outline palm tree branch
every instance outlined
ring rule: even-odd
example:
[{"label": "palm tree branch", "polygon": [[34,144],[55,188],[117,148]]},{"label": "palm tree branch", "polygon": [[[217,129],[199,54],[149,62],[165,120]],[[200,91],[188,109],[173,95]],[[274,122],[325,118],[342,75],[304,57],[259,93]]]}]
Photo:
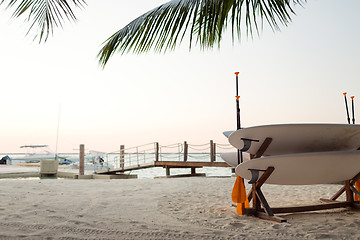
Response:
[{"label": "palm tree branch", "polygon": [[274,30],[279,30],[279,24],[287,26],[291,19],[291,14],[295,14],[292,5],[301,4],[307,0],[172,0],[140,16],[115,33],[104,42],[102,47],[98,54],[100,64],[104,67],[112,55],[117,51],[121,53],[129,52],[140,53],[147,52],[153,49],[157,52],[165,52],[169,49],[172,50],[182,41],[187,32],[190,36],[190,41],[189,48],[191,48],[194,37],[196,44],[199,44],[202,49],[207,48],[211,48],[216,44],[220,45],[222,34],[226,29],[230,18],[233,40],[234,41],[236,30],[238,39],[240,40],[242,25],[245,26],[247,35],[253,36],[253,28],[259,33],[259,23],[263,24],[265,18],[268,25]]},{"label": "palm tree branch", "polygon": [[34,31],[35,35],[34,39],[39,37],[39,42],[46,41],[49,35],[52,34],[55,27],[62,27],[65,21],[75,21],[77,20],[72,7],[83,8],[86,4],[85,0],[1,0],[0,5],[5,4],[7,8],[15,8],[15,9],[12,15],[13,18],[17,18],[27,14],[26,21],[30,23],[27,34]]}]

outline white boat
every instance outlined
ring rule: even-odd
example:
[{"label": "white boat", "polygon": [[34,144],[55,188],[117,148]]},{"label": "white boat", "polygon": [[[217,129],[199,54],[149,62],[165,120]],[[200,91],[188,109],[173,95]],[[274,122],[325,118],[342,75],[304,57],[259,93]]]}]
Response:
[{"label": "white boat", "polygon": [[20,148],[24,148],[27,152],[24,156],[20,156],[12,157],[11,160],[15,160],[24,161],[27,163],[37,163],[41,161],[39,160],[55,160],[56,158],[56,154],[51,152],[48,148],[48,145],[23,145],[25,146],[20,146]]},{"label": "white boat", "polygon": [[[114,168],[114,166],[103,159],[104,152],[95,151],[91,150],[88,154],[85,155],[84,160],[84,170],[91,170],[95,171],[100,170],[107,170],[110,168]],[[79,158],[69,158],[67,159],[74,162],[69,165],[73,168],[76,169],[80,168],[79,167]]]}]

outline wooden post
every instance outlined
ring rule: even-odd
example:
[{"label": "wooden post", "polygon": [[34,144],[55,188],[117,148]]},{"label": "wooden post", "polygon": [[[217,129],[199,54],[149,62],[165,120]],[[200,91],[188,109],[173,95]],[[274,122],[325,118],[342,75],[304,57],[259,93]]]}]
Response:
[{"label": "wooden post", "polygon": [[157,142],[155,142],[155,161],[159,161],[159,143]]},{"label": "wooden post", "polygon": [[123,169],[124,169],[124,164],[125,166],[124,162],[125,156],[125,147],[124,145],[120,145],[120,168]]},{"label": "wooden post", "polygon": [[168,167],[166,167],[166,175],[167,177],[170,176],[170,168]]},{"label": "wooden post", "polygon": [[213,143],[213,162],[217,161],[216,160],[216,143]]},{"label": "wooden post", "polygon": [[188,157],[188,145],[186,141],[184,141],[184,162],[186,162]]},{"label": "wooden post", "polygon": [[196,169],[197,168],[193,167],[191,169],[191,175],[195,175],[196,173]]},{"label": "wooden post", "polygon": [[213,162],[214,160],[214,147],[213,140],[210,140],[210,161]]},{"label": "wooden post", "polygon": [[85,153],[85,149],[84,144],[80,144],[79,162],[79,175],[84,175],[84,165]]}]

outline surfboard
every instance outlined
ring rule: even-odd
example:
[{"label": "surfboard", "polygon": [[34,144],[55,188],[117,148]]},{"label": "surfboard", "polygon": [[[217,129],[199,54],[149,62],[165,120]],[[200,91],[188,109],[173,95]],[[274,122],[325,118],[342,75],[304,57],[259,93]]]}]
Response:
[{"label": "surfboard", "polygon": [[[320,184],[333,183],[351,179],[360,172],[360,151],[333,151],[329,152],[303,153],[272,156],[259,158],[244,162],[236,167],[235,173],[246,179],[250,180],[252,176],[250,169],[265,170],[269,167],[274,167],[275,169],[265,183],[269,184],[288,185],[301,185]],[[259,172],[259,177],[263,174],[263,170]]]},{"label": "surfboard", "polygon": [[[238,162],[237,152],[226,152],[228,153],[224,153],[220,154],[220,156],[224,161],[230,165],[230,166],[235,167],[240,164]],[[250,160],[250,156],[249,154],[244,152],[243,155],[243,162]]]},{"label": "surfboard", "polygon": [[360,146],[360,125],[340,124],[283,124],[281,125],[267,125],[244,128],[231,133],[228,138],[231,145],[238,149],[242,149],[244,145],[242,138],[257,140],[260,142],[252,142],[250,148],[246,151],[254,155],[267,137],[272,137],[272,142],[266,150],[263,155],[267,156],[285,154],[312,152],[335,151],[350,150],[357,150]]},{"label": "surfboard", "polygon": [[234,132],[236,131],[224,131],[223,133],[227,138]]}]

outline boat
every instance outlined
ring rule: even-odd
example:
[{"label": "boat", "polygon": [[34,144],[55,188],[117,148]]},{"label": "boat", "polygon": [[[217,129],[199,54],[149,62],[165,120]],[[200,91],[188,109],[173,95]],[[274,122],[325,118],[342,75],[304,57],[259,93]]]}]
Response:
[{"label": "boat", "polygon": [[[103,156],[106,153],[97,151],[91,150],[86,154],[84,158],[84,170],[91,170],[95,171],[100,170],[107,170],[114,167],[113,165],[105,161]],[[75,169],[79,169],[79,158],[69,158],[67,159],[73,162],[69,165]]]},{"label": "boat", "polygon": [[53,153],[49,150],[48,145],[24,145],[19,147],[22,148],[26,149],[27,153],[23,156],[12,157],[11,160],[25,161],[25,163],[39,163],[41,159],[42,160],[54,160],[58,158],[64,159],[64,157],[60,157]]}]

